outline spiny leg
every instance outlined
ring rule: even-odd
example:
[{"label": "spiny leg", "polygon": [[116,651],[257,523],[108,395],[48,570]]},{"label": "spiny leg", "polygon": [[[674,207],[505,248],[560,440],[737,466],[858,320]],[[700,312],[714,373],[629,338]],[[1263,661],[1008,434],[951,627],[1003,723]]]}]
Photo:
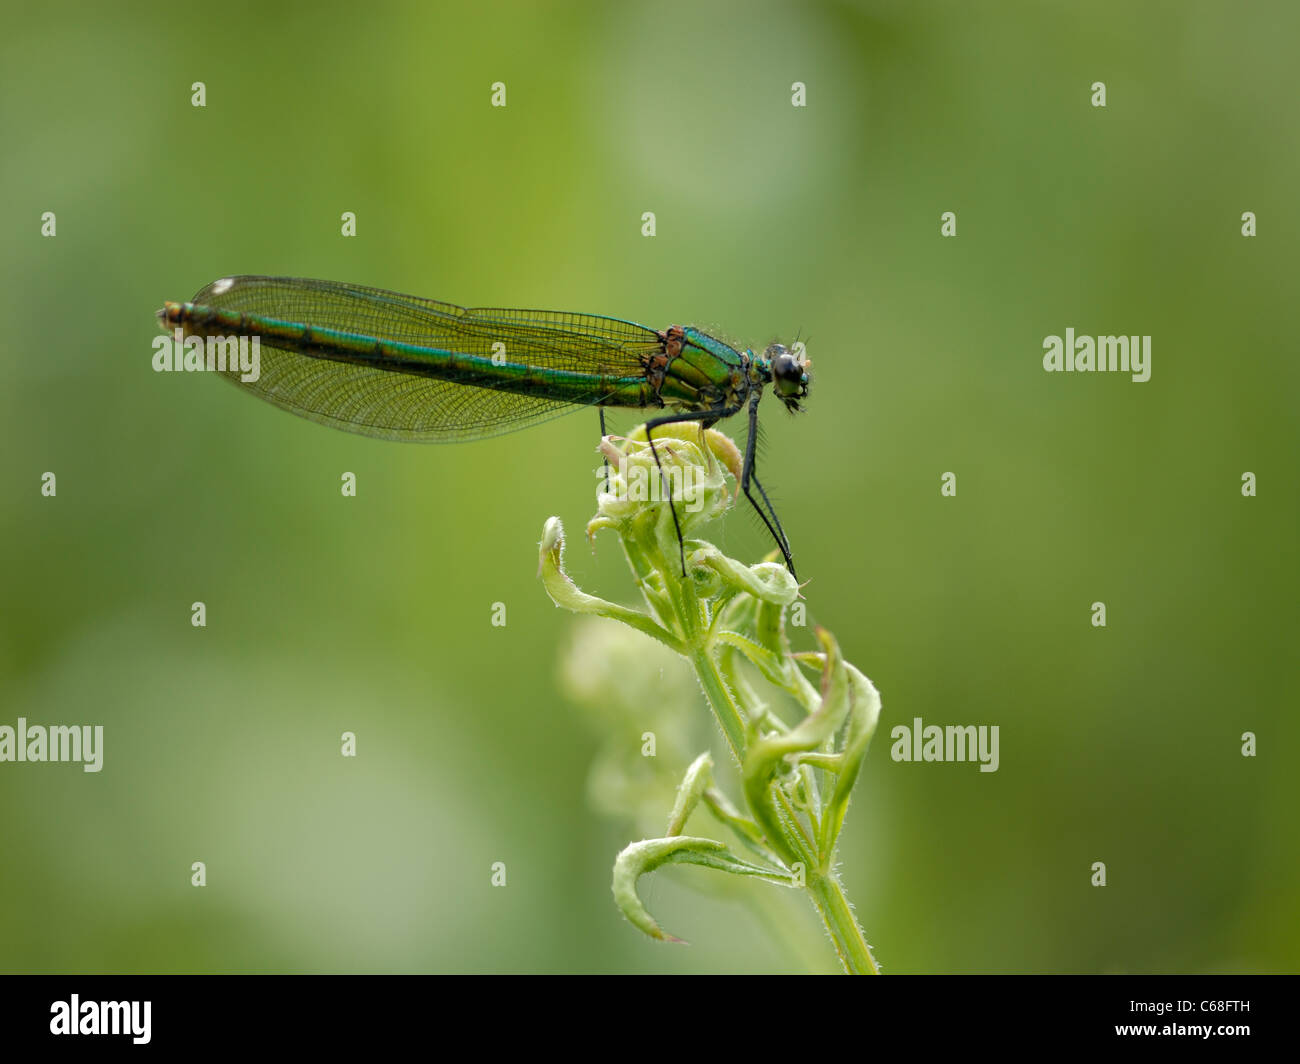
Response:
[{"label": "spiny leg", "polygon": [[[719,417],[719,411],[697,411],[681,414],[669,415],[646,422],[645,426],[646,438],[650,445],[655,462],[660,474],[662,488],[665,482],[662,467],[652,435],[653,429],[669,424],[692,421],[713,423]],[[667,493],[669,505],[679,546],[679,553],[682,575],[686,576],[684,556],[684,541],[679,520],[669,484]]]},{"label": "spiny leg", "polygon": [[[603,406],[599,410],[600,434],[603,442],[606,433],[605,412]],[[609,480],[610,470],[608,456],[604,456],[605,482],[605,491],[607,495],[610,489]]]},{"label": "spiny leg", "polygon": [[797,578],[792,561],[792,552],[778,516],[764,489],[758,479],[756,472],[751,469],[751,480],[759,492],[775,527],[779,545],[792,576]]},{"label": "spiny leg", "polygon": [[[758,401],[761,394],[756,392],[749,404],[749,428],[742,470],[741,487],[747,499],[759,515],[781,551],[786,565],[792,575],[797,579],[788,542],[773,507],[756,475],[754,464],[758,427]],[[766,509],[754,498],[750,491],[751,480],[758,490]]]}]

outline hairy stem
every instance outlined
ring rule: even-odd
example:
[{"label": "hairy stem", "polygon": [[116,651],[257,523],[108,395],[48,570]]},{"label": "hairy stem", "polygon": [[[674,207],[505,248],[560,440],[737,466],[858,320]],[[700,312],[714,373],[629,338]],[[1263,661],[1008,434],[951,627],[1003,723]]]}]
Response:
[{"label": "hairy stem", "polygon": [[862,930],[853,913],[841,884],[833,874],[810,876],[806,888],[828,932],[845,971],[850,974],[880,974]]}]

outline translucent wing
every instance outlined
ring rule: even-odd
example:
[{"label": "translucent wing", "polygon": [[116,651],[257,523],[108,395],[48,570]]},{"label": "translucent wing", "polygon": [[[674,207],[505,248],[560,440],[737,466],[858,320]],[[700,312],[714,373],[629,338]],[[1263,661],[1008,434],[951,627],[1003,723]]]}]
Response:
[{"label": "translucent wing", "polygon": [[[377,289],[334,282],[289,278],[242,276],[219,280],[199,291],[191,302],[271,319],[435,349],[504,360],[511,364],[619,378],[634,377],[642,372],[642,356],[662,349],[657,332],[633,323],[589,314],[463,307]],[[491,389],[489,377],[452,382],[390,369],[313,357],[292,349],[275,347],[262,337],[259,379],[245,383],[236,369],[223,374],[242,388],[300,416],[348,431],[388,439],[429,442],[468,440],[510,432],[578,408],[570,401]],[[591,403],[601,394],[594,388]]]}]

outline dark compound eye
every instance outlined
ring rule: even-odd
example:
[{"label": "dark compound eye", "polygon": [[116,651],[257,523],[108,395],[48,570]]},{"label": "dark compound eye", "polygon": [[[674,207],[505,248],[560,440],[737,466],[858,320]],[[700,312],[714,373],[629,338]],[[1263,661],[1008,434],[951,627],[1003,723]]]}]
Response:
[{"label": "dark compound eye", "polygon": [[803,363],[783,346],[774,344],[767,349],[767,355],[770,359],[773,383],[776,394],[782,397],[798,397],[805,393],[807,382]]}]

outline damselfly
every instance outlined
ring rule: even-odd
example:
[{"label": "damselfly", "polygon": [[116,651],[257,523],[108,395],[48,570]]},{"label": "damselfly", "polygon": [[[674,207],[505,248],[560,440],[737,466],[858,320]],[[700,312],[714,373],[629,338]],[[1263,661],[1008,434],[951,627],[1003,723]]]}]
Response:
[{"label": "damselfly", "polygon": [[[696,421],[705,427],[746,409],[749,429],[739,486],[774,538],[792,575],[794,568],[788,540],[754,468],[759,400],[766,384],[789,410],[796,412],[809,389],[809,361],[779,344],[769,345],[761,356],[737,349],[693,327],[673,325],[660,331],[619,319],[574,313],[464,307],[357,285],[298,278],[239,276],[214,281],[185,303],[169,302],[157,313],[163,330],[181,337],[259,338],[260,366],[254,375],[227,366],[221,372],[242,388],[303,417],[352,432],[394,440],[440,442],[468,440],[510,432],[582,406],[598,406],[603,436],[607,407],[664,410],[644,425],[655,461],[660,462],[652,431],[670,423]],[[685,573],[680,521],[671,497],[669,501]]]}]

